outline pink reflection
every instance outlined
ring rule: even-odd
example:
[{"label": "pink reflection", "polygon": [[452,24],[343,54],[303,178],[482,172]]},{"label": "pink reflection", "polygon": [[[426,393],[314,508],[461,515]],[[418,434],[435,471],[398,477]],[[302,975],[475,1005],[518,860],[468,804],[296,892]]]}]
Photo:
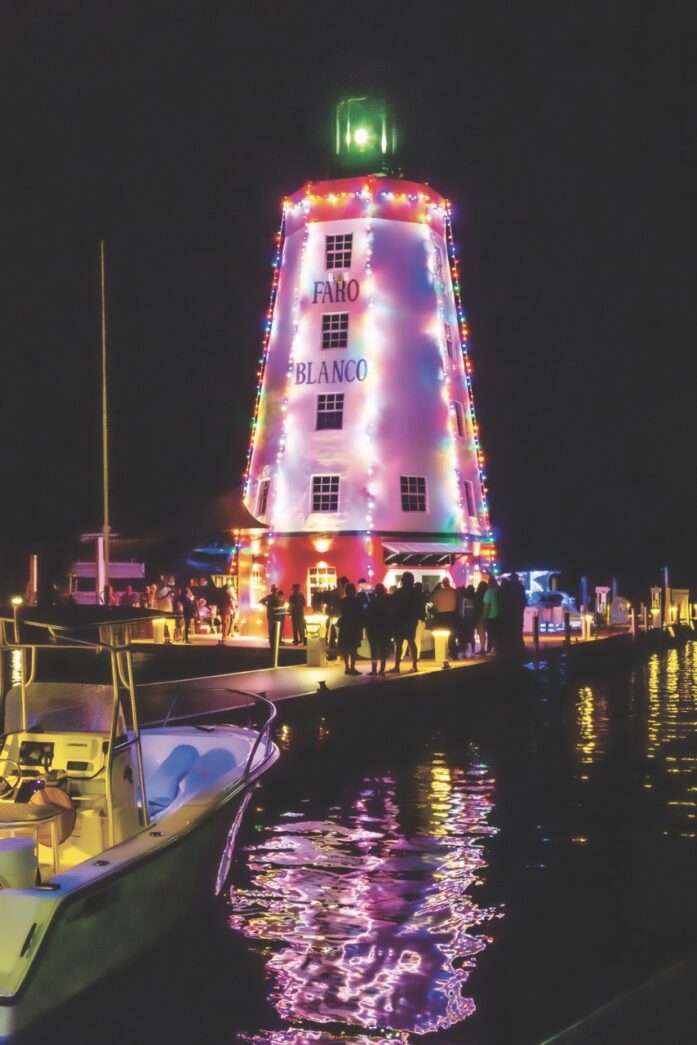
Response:
[{"label": "pink reflection", "polygon": [[276,1031],[262,1031],[257,1034],[249,1035],[243,1034],[239,1035],[240,1040],[252,1043],[252,1045],[314,1045],[314,1043],[325,1043],[340,1042],[352,1045],[398,1045],[409,1042],[409,1035],[390,1033],[389,1037],[360,1034],[356,1035],[347,1035],[344,1031],[339,1036],[325,1031],[311,1030],[304,1028],[293,1028],[288,1030]]},{"label": "pink reflection", "polygon": [[[280,1015],[288,1021],[356,1026],[356,1037],[341,1033],[341,1040],[358,1042],[409,1041],[412,1035],[448,1028],[472,1015],[476,1004],[462,992],[478,954],[492,939],[482,931],[500,911],[479,907],[468,892],[471,885],[481,883],[485,862],[482,840],[495,831],[487,822],[493,806],[494,783],[485,767],[448,768],[442,755],[434,755],[431,762],[417,768],[410,798],[413,834],[408,837],[401,830],[395,783],[390,777],[368,780],[347,810],[332,809],[324,821],[284,821],[271,827],[266,840],[246,850],[252,886],[232,891],[231,926],[247,936],[274,945],[266,966],[273,979],[270,998]],[[304,1027],[265,1033],[247,1040],[272,1043],[339,1040],[328,1033]],[[388,1037],[363,1035],[357,1028],[377,1028]]]},{"label": "pink reflection", "polygon": [[325,1031],[311,1030],[304,1028],[294,1028],[281,1031],[262,1031],[257,1034],[249,1035],[243,1034],[239,1035],[240,1040],[252,1043],[252,1045],[314,1045],[314,1043],[325,1043],[340,1042],[352,1045],[398,1045],[409,1042],[409,1035],[390,1033],[389,1037],[360,1034],[354,1035],[347,1035],[344,1031],[339,1036]]}]

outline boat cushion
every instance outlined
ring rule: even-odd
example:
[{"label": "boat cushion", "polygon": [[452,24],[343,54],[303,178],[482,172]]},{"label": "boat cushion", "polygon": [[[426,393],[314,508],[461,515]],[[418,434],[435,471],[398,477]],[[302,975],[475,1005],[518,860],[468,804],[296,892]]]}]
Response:
[{"label": "boat cushion", "polygon": [[199,758],[196,764],[188,775],[185,784],[186,793],[191,794],[204,790],[218,779],[226,774],[236,766],[236,760],[232,752],[225,748],[210,749]]},{"label": "boat cushion", "polygon": [[187,774],[200,755],[193,745],[180,744],[171,751],[147,783],[148,805],[148,811],[151,816],[161,811],[173,802],[177,796],[180,782]]}]

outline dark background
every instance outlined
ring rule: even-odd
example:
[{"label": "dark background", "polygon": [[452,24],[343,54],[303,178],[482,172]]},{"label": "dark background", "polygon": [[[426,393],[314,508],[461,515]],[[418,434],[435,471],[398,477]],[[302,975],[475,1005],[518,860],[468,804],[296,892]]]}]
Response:
[{"label": "dark background", "polygon": [[687,5],[548,4],[280,3],[185,2],[20,0],[0,3],[0,355],[0,587],[25,574],[24,554],[100,526],[99,297],[98,243],[106,238],[110,367],[112,526],[129,536],[175,526],[190,504],[202,504],[238,485],[244,464],[281,198],[307,180],[329,174],[333,107],[344,94],[383,93],[396,108],[404,176],[429,182],[453,200],[465,306],[471,327],[476,404],[489,466],[491,508],[504,566],[554,566],[601,581],[616,573],[626,589],[657,579],[660,566],[670,564],[674,583],[695,581],[692,285],[695,279],[694,148],[695,68]]}]

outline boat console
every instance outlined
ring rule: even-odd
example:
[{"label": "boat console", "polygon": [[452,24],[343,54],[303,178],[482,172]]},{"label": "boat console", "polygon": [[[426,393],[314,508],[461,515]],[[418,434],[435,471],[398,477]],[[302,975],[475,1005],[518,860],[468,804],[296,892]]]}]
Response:
[{"label": "boat console", "polygon": [[[136,778],[129,749],[115,753],[111,761],[111,788],[107,789],[109,735],[105,733],[42,733],[18,731],[4,735],[0,749],[0,829],[7,833],[14,811],[26,815],[30,807],[45,805],[57,806],[61,813],[58,834],[61,868],[68,867],[90,856],[98,855],[110,844],[107,827],[109,800],[112,806],[115,843],[133,835],[140,827]],[[48,830],[42,827],[38,833],[39,861],[43,861],[42,846],[53,845]]]}]

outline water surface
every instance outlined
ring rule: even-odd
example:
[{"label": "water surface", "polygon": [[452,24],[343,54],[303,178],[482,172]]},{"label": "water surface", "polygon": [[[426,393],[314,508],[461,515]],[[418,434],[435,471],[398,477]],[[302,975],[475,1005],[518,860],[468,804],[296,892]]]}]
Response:
[{"label": "water surface", "polygon": [[227,1043],[386,1042],[485,1045],[538,1043],[697,949],[697,643],[683,649],[609,664],[594,673],[560,663],[508,670],[467,691],[458,672],[435,684],[432,694],[415,697],[405,684],[352,700],[335,693],[279,708],[282,759],[253,797],[239,839],[226,899],[121,974],[90,992],[51,1022],[53,1041],[89,1041],[97,1018],[102,1042],[124,1041],[136,1022],[143,1041]]}]

